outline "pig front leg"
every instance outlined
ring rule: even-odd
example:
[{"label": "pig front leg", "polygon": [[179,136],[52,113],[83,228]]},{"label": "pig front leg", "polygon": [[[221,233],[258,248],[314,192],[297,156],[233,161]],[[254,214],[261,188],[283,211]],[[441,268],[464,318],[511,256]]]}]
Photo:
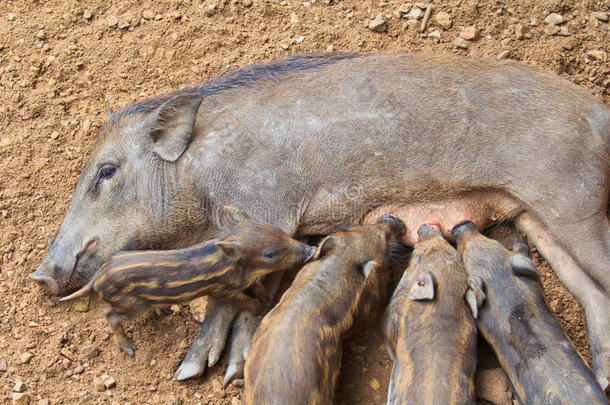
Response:
[{"label": "pig front leg", "polygon": [[597,381],[605,392],[610,392],[610,310],[610,299],[600,286],[589,277],[576,262],[571,255],[558,244],[540,223],[531,214],[525,213],[519,216],[516,221],[517,227],[529,237],[543,257],[548,261],[560,280],[582,305],[586,315],[588,327],[595,374]]},{"label": "pig front leg", "polygon": [[231,304],[216,302],[210,299],[207,304],[205,317],[200,329],[195,340],[174,376],[176,380],[180,381],[200,376],[205,372],[206,366],[211,367],[215,365],[224,349],[228,333],[233,320],[240,310]]}]

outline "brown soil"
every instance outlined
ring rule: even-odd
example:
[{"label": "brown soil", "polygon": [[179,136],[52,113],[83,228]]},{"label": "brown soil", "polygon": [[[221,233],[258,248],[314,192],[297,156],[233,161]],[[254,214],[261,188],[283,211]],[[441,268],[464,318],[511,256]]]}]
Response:
[{"label": "brown soil", "polygon": [[[249,63],[279,58],[293,53],[334,50],[441,53],[495,56],[506,50],[510,57],[539,65],[585,87],[610,104],[609,66],[601,60],[610,43],[609,25],[590,16],[592,11],[609,11],[607,0],[546,1],[536,0],[525,6],[489,0],[451,0],[435,6],[426,33],[438,28],[442,37],[439,44],[391,15],[405,3],[398,1],[342,1],[218,0],[215,9],[198,0],[143,1],[53,0],[44,2],[4,0],[0,5],[0,227],[0,402],[10,399],[16,381],[24,381],[31,402],[47,399],[54,403],[236,403],[242,390],[237,386],[220,389],[224,363],[209,371],[203,379],[177,384],[171,377],[199,328],[186,305],[169,317],[144,316],[128,326],[139,348],[134,361],[117,352],[97,303],[84,314],[67,305],[57,306],[25,277],[42,261],[48,243],[58,228],[97,127],[105,121],[105,110],[205,79]],[[391,365],[377,329],[372,328],[346,344],[344,368],[338,395],[341,403],[382,403],[384,399]],[[541,262],[548,301],[581,353],[589,358],[584,315],[574,299],[561,287],[547,265]],[[562,14],[570,36],[545,35],[544,17],[553,11]],[[453,42],[463,28],[474,24],[481,32],[465,51],[455,48]],[[101,393],[94,390],[93,379],[105,372],[116,379],[116,387]],[[368,30],[368,22],[379,13],[387,17],[388,29],[384,34]],[[443,30],[434,18],[439,10],[449,13],[454,25]],[[82,347],[95,342],[102,354],[92,359],[84,358]]]}]

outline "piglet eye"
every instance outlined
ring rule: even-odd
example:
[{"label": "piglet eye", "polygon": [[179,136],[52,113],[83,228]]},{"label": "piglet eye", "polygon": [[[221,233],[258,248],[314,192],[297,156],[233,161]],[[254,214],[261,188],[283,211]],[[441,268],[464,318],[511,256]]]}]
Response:
[{"label": "piglet eye", "polygon": [[104,180],[106,180],[112,178],[116,171],[116,168],[112,167],[105,167],[101,169],[99,175],[99,181]]},{"label": "piglet eye", "polygon": [[277,251],[274,249],[267,249],[263,254],[264,257],[268,259],[272,259],[273,258],[277,255]]}]

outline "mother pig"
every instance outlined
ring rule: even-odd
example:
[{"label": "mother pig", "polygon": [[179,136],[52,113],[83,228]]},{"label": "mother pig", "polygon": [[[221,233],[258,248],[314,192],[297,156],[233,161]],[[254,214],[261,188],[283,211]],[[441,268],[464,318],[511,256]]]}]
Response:
[{"label": "mother pig", "polygon": [[[278,226],[292,235],[327,234],[345,222],[375,222],[386,213],[396,213],[407,225],[406,243],[414,243],[417,226],[424,221],[440,221],[446,234],[458,222],[469,218],[481,228],[498,221],[529,215],[523,227],[534,241],[545,242],[541,250],[555,266],[555,271],[586,309],[598,381],[606,388],[610,374],[610,227],[606,213],[609,188],[610,108],[577,86],[537,69],[509,61],[443,56],[357,54],[297,55],[285,60],[246,67],[213,80],[110,112],[80,177],[65,218],[40,268],[30,275],[56,295],[80,287],[109,256],[120,250],[181,247],[218,235],[222,221],[215,207],[229,204],[242,209],[252,217]],[[219,357],[234,310],[218,305],[209,311],[189,360],[197,364],[183,364],[183,378],[201,372],[205,360],[212,364]]]}]

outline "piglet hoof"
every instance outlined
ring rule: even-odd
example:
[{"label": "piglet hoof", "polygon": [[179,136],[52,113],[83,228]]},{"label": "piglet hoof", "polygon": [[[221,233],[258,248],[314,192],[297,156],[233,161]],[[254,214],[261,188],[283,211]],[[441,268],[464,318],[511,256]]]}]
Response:
[{"label": "piglet hoof", "polygon": [[239,310],[232,305],[215,302],[210,300],[207,305],[205,318],[195,340],[174,376],[176,380],[181,381],[201,376],[205,372],[206,368],[214,366],[220,357],[224,349],[231,323]]},{"label": "piglet hoof", "polygon": [[136,347],[134,343],[128,340],[124,342],[117,343],[119,350],[125,352],[130,358],[134,358],[135,357],[135,353]]}]

